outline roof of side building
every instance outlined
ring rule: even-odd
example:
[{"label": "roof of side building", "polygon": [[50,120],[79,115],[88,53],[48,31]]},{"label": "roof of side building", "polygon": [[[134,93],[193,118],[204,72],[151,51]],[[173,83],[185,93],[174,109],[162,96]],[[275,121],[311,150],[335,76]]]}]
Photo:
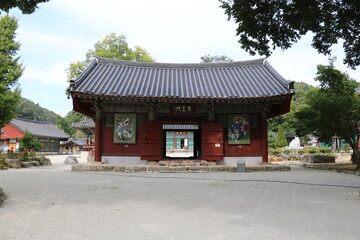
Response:
[{"label": "roof of side building", "polygon": [[14,118],[11,122],[11,124],[23,132],[27,130],[31,133],[32,136],[44,137],[59,138],[68,138],[69,136],[65,133],[53,125],[49,122],[43,121],[36,121],[17,118]]},{"label": "roof of side building", "polygon": [[238,99],[271,97],[289,95],[293,95],[294,91],[291,87],[290,82],[286,80],[264,59],[225,63],[198,63],[190,64],[136,62],[110,59],[97,57],[89,66],[70,86],[70,92],[75,93],[103,96],[122,97],[145,98],[166,98],[203,99]]}]

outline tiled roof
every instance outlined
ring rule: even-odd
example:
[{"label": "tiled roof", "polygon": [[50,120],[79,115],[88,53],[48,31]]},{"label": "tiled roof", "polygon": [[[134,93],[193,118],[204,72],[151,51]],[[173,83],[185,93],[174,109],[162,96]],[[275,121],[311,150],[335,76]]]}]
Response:
[{"label": "tiled roof", "polygon": [[69,136],[65,133],[50,123],[49,122],[39,121],[27,120],[18,118],[14,118],[11,122],[11,124],[23,132],[27,130],[34,136],[44,137],[59,138],[68,138]]},{"label": "tiled roof", "polygon": [[91,119],[86,119],[82,120],[78,122],[72,123],[72,127],[76,128],[77,129],[96,128],[95,127],[95,122]]},{"label": "tiled roof", "polygon": [[295,92],[290,88],[291,84],[286,80],[264,59],[226,63],[201,63],[189,64],[136,62],[108,59],[97,57],[81,75],[74,81],[70,85],[70,92],[75,93],[103,96],[145,98],[174,98],[197,99],[201,98],[208,99],[224,99],[259,98],[288,95],[292,95]]},{"label": "tiled roof", "polygon": [[86,139],[84,138],[70,138],[66,141],[60,141],[60,145],[75,144],[73,145],[84,146],[86,145]]}]

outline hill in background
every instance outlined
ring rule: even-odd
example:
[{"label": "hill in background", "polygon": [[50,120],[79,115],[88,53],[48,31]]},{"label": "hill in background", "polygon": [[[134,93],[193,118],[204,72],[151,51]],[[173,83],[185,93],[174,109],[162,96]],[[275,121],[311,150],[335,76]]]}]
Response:
[{"label": "hill in background", "polygon": [[42,107],[38,104],[36,104],[30,100],[23,98],[22,97],[19,103],[17,113],[17,117],[24,119],[40,121],[46,121],[50,122],[54,125],[56,125],[59,118],[63,118],[58,114],[54,112]]}]

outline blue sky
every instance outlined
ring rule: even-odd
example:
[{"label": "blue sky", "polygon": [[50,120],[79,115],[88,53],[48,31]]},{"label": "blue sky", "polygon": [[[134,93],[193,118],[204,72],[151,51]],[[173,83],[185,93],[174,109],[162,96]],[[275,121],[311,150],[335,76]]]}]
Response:
[{"label": "blue sky", "polygon": [[[11,10],[10,15],[16,16],[19,20],[19,27],[17,33],[17,39],[21,44],[20,57],[25,69],[24,75],[19,80],[22,91],[22,96],[63,116],[72,110],[72,101],[66,97],[65,92],[68,85],[65,71],[70,63],[84,59],[86,53],[97,41],[101,40],[108,34],[113,32],[119,35],[126,35],[128,43],[132,47],[138,45],[146,49],[157,62],[191,63],[200,61],[200,57],[207,54],[214,55],[225,55],[237,61],[259,58],[261,56],[251,56],[241,49],[235,34],[236,26],[232,21],[228,21],[217,0],[184,0],[180,1],[158,0],[146,0],[128,1],[122,0],[51,0],[47,3],[39,4],[39,8],[32,15],[22,15],[18,10]],[[287,51],[276,50],[268,60],[273,67],[288,80],[302,81],[310,84],[315,85],[316,65],[328,63],[327,56],[319,55],[310,45],[312,36],[308,34]],[[333,55],[337,56],[336,67],[360,82],[360,70],[352,70],[343,65],[342,61],[344,56],[341,45],[333,47]]]}]

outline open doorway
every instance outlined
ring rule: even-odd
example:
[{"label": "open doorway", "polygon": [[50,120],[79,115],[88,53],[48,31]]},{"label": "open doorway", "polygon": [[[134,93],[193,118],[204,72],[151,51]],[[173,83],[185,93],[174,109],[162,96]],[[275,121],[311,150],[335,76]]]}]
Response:
[{"label": "open doorway", "polygon": [[[200,134],[198,129],[164,129],[164,145],[163,143],[164,157],[167,158],[193,158],[191,159],[198,158],[200,155],[199,142],[199,138]],[[176,125],[172,126],[175,128]]]}]

